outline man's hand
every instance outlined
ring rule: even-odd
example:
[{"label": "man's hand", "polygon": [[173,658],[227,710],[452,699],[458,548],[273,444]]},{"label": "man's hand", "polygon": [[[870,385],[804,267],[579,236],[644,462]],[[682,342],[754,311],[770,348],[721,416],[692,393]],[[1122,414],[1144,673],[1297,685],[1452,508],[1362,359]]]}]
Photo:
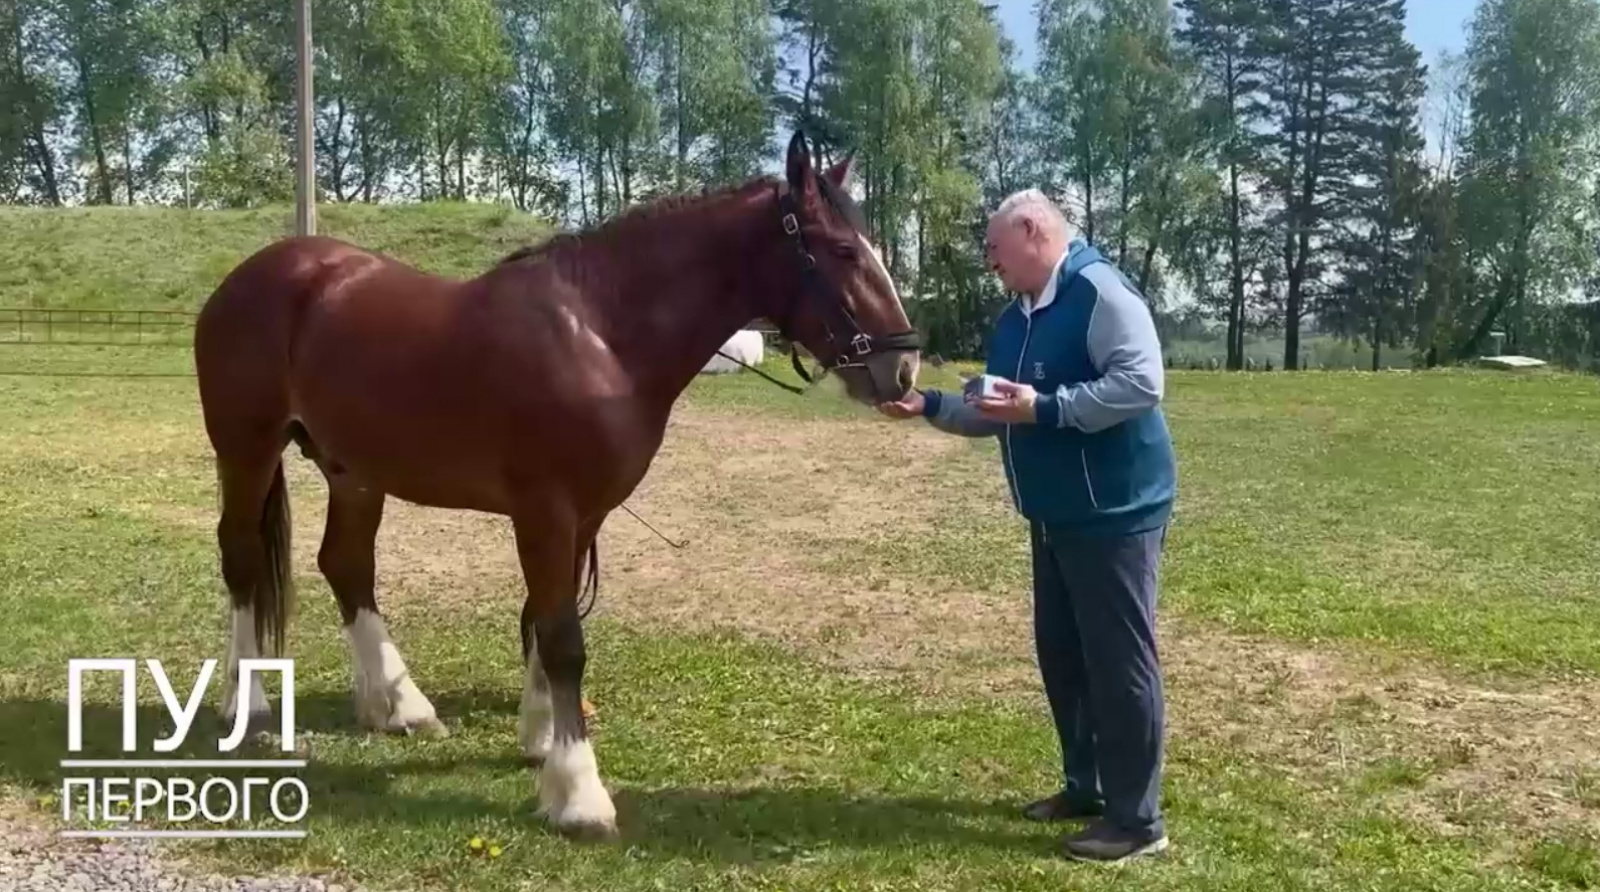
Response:
[{"label": "man's hand", "polygon": [[1032,423],[1036,420],[1035,405],[1038,393],[1029,385],[1016,383],[1002,379],[995,382],[996,396],[975,399],[971,402],[985,419],[1005,423]]},{"label": "man's hand", "polygon": [[920,416],[924,409],[926,400],[922,393],[913,389],[900,401],[879,403],[877,407],[881,413],[891,418],[900,419],[906,419]]}]

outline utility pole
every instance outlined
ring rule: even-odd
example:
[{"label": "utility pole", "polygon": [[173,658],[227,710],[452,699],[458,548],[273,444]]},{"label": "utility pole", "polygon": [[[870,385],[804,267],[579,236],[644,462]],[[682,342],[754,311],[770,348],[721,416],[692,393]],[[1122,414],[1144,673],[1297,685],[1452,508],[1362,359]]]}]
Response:
[{"label": "utility pole", "polygon": [[297,96],[298,123],[297,128],[296,200],[297,204],[296,229],[298,235],[311,235],[316,233],[316,179],[314,145],[314,114],[312,80],[313,68],[310,0],[293,0],[296,4]]}]

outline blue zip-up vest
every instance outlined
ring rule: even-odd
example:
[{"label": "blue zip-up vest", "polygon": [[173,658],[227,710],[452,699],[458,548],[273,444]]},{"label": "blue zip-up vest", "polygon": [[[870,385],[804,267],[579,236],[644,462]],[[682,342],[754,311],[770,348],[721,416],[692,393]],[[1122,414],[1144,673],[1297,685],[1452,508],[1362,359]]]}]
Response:
[{"label": "blue zip-up vest", "polygon": [[[1087,433],[1074,427],[1024,423],[1009,425],[999,436],[1004,468],[1017,511],[1027,518],[1083,535],[1123,535],[1156,529],[1168,521],[1176,492],[1176,466],[1169,431],[1159,405],[1133,418],[1096,433]],[[1101,376],[1091,361],[1088,342],[1090,323],[1099,293],[1094,283],[1078,273],[1092,263],[1108,263],[1093,247],[1084,247],[1071,253],[1059,272],[1054,300],[1028,314],[1015,301],[1002,313],[992,333],[987,358],[987,373],[1030,385],[1041,395]]]}]

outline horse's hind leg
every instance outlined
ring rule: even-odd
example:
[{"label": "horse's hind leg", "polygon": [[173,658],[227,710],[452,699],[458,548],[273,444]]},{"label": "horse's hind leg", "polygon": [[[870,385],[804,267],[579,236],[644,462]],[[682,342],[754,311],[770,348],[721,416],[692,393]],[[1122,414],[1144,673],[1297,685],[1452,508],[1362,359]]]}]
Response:
[{"label": "horse's hind leg", "polygon": [[530,686],[537,682],[532,665],[536,658],[548,683],[549,722],[548,745],[539,776],[540,810],[560,831],[581,838],[613,839],[617,833],[615,807],[601,781],[583,715],[581,685],[586,663],[584,636],[577,609],[576,544],[579,538],[577,524],[553,505],[521,509],[513,519],[519,557],[528,587],[528,598],[523,611],[524,641],[528,643]]},{"label": "horse's hind leg", "polygon": [[335,594],[352,658],[355,703],[358,720],[365,727],[395,731],[413,731],[432,736],[445,736],[447,731],[436,716],[434,707],[417,687],[389,633],[375,601],[375,545],[385,500],[383,491],[364,489],[341,474],[324,470],[330,487],[327,521],[317,564]]},{"label": "horse's hind leg", "polygon": [[246,720],[253,724],[271,713],[259,676],[248,675],[248,688],[241,693],[240,661],[282,653],[282,637],[292,603],[289,539],[291,526],[289,504],[281,459],[282,445],[267,441],[254,450],[219,453],[217,466],[223,508],[217,530],[223,576],[231,601],[232,625],[223,678],[222,717],[231,726],[243,700],[248,704]]}]

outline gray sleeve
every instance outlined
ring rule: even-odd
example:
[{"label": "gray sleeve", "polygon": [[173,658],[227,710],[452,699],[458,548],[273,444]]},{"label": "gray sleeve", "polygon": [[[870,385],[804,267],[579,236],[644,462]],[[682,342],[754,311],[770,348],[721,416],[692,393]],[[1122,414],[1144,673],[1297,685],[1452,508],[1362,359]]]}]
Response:
[{"label": "gray sleeve", "polygon": [[982,437],[998,435],[1004,430],[1006,424],[985,418],[974,408],[966,403],[962,394],[928,390],[923,393],[926,403],[924,417],[933,427],[948,433],[969,437]]},{"label": "gray sleeve", "polygon": [[1061,427],[1072,426],[1091,433],[1103,430],[1146,412],[1161,403],[1164,386],[1164,370],[1161,348],[1151,313],[1141,297],[1116,270],[1107,264],[1093,264],[1081,272],[1098,289],[1098,298],[1089,323],[1087,348],[1092,363],[1102,376],[1070,387],[1060,388],[1051,398],[1055,404],[1039,420]]}]

